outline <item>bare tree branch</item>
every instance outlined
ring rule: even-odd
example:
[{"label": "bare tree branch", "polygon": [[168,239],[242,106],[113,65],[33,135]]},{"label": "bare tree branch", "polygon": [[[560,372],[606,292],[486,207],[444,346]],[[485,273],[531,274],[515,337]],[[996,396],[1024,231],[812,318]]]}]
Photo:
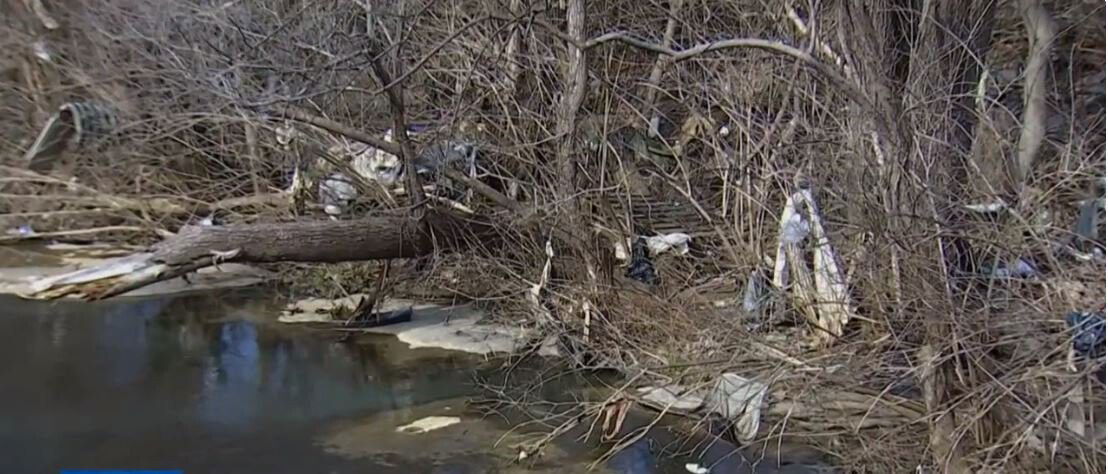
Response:
[{"label": "bare tree branch", "polygon": [[[872,102],[855,84],[842,74],[807,52],[779,41],[751,38],[737,38],[704,43],[685,49],[675,49],[659,44],[643,40],[634,36],[630,33],[621,31],[608,33],[583,42],[573,42],[586,50],[611,42],[620,42],[630,46],[670,57],[671,61],[678,62],[711,52],[737,48],[747,48],[758,49],[792,57],[811,67],[840,88],[854,101],[864,106],[873,108]],[[568,42],[573,40],[559,33],[555,33]]]},{"label": "bare tree branch", "polygon": [[426,198],[420,185],[418,173],[415,172],[415,163],[416,153],[407,134],[407,122],[405,118],[404,94],[402,81],[393,82],[391,76],[381,63],[380,56],[375,56],[371,63],[372,69],[378,80],[384,87],[389,100],[391,114],[393,119],[393,136],[400,146],[400,155],[403,161],[406,172],[406,184],[408,194],[411,198],[411,204],[415,210],[425,202]]},{"label": "bare tree branch", "polygon": [[1024,22],[1030,44],[1026,68],[1023,92],[1024,100],[1023,122],[1018,143],[1017,176],[1020,182],[1025,183],[1028,178],[1045,136],[1045,128],[1047,109],[1046,92],[1052,45],[1057,32],[1051,15],[1039,0],[1021,0],[1020,5],[1024,18]]}]

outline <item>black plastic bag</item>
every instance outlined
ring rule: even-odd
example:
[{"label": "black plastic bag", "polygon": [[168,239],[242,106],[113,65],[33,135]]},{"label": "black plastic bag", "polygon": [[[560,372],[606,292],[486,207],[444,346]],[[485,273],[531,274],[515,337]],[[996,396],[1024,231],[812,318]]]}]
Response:
[{"label": "black plastic bag", "polygon": [[627,277],[637,281],[651,285],[656,285],[659,281],[652,261],[650,260],[647,246],[646,239],[640,236],[632,243],[630,265],[625,273]]}]

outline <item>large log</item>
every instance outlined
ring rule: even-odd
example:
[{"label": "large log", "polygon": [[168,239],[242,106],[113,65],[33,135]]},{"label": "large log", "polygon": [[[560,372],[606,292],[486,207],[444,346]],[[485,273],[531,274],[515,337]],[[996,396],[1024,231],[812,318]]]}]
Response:
[{"label": "large log", "polygon": [[471,242],[489,243],[491,226],[459,219],[449,214],[428,212],[422,220],[393,216],[376,216],[346,221],[309,221],[221,226],[187,226],[177,235],[155,245],[148,251],[110,260],[100,265],[56,276],[42,278],[31,283],[29,292],[20,296],[36,299],[51,299],[73,294],[88,300],[103,299],[224,262],[266,263],[281,262],[311,262],[326,263],[414,257],[430,253],[436,249],[457,249]]},{"label": "large log", "polygon": [[316,220],[299,222],[220,226],[186,226],[177,236],[154,245],[152,256],[157,261],[173,265],[186,264],[215,253],[238,252],[234,260],[250,262],[337,262],[412,257],[426,253],[430,243],[422,223],[403,217],[371,217],[353,220],[337,221]]}]

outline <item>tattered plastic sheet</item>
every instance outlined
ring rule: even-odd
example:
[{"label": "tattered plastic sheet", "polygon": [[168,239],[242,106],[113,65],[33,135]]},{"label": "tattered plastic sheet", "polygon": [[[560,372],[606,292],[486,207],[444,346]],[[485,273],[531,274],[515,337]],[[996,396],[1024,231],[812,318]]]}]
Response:
[{"label": "tattered plastic sheet", "polygon": [[684,255],[688,253],[691,236],[684,233],[672,233],[656,236],[646,237],[646,243],[652,255],[657,255],[668,251],[672,249],[677,255]]},{"label": "tattered plastic sheet", "polygon": [[[826,234],[817,205],[810,189],[802,188],[788,197],[781,215],[778,247],[774,267],[773,285],[782,290],[789,289],[799,302],[799,306],[811,323],[817,327],[813,333],[814,341],[818,347],[826,344],[841,336],[846,323],[852,318],[854,311],[849,297],[846,279],[839,265],[837,255]],[[808,269],[802,245],[807,239],[812,242],[812,268]]]},{"label": "tattered plastic sheet", "polygon": [[716,384],[705,398],[704,402],[706,407],[710,410],[734,421],[734,431],[737,438],[743,441],[749,441],[755,437],[759,428],[763,402],[768,389],[768,385],[731,373],[723,373]]},{"label": "tattered plastic sheet", "polygon": [[676,384],[642,387],[637,390],[642,402],[657,409],[676,413],[689,414],[703,409],[717,414],[734,422],[735,435],[742,440],[749,440],[755,437],[759,428],[762,409],[768,389],[768,385],[733,373],[723,373],[706,394],[701,390],[693,391]]}]

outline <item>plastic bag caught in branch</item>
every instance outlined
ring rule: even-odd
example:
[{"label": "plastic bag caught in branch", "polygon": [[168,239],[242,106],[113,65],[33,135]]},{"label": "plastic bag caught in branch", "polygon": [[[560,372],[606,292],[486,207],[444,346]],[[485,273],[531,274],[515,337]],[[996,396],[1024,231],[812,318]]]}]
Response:
[{"label": "plastic bag caught in branch", "polygon": [[[848,291],[848,284],[838,261],[838,257],[826,234],[819,211],[811,190],[802,187],[788,198],[781,215],[777,255],[775,260],[773,284],[778,289],[791,291],[797,304],[814,327],[813,342],[818,346],[825,346],[842,335],[844,327],[854,314]],[[811,242],[811,269],[809,269],[802,244],[807,240]]]}]

